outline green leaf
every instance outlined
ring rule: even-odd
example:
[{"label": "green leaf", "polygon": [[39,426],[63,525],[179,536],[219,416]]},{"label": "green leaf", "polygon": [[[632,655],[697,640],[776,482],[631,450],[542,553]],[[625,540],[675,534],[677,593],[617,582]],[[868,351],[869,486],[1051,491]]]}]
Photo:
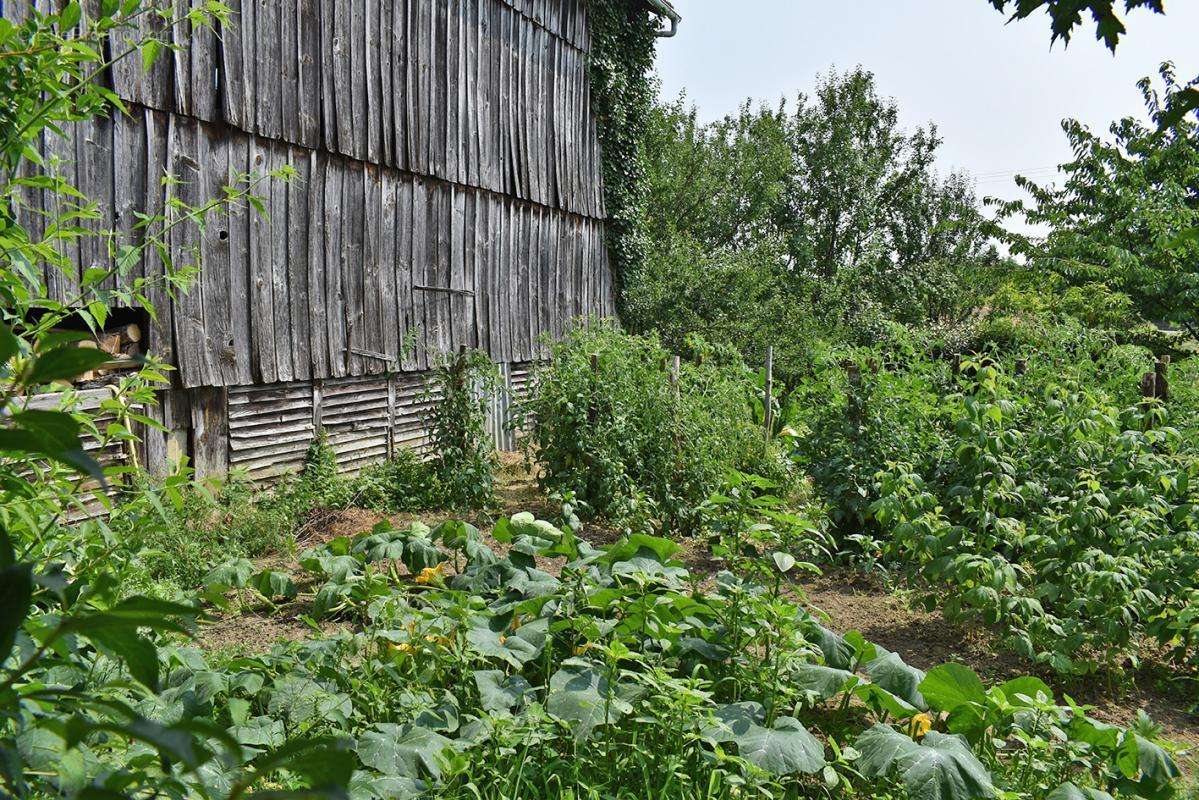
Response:
[{"label": "green leaf", "polygon": [[285,717],[293,726],[320,719],[344,724],[354,711],[350,696],[328,689],[310,678],[299,676],[288,676],[275,681],[267,709],[272,716]]},{"label": "green leaf", "polygon": [[133,627],[100,627],[83,633],[100,651],[109,658],[125,663],[134,678],[153,691],[157,691],[159,687],[159,665],[157,649],[150,640],[138,634]]},{"label": "green leaf", "polygon": [[813,774],[820,771],[825,765],[823,745],[795,719],[788,717],[780,717],[772,728],[754,726],[744,734],[735,739],[740,757],[776,775],[787,775],[797,773]]},{"label": "green leaf", "polygon": [[427,775],[436,780],[440,778],[443,771],[445,753],[454,749],[453,741],[433,731],[413,725],[378,724],[358,738],[357,754],[363,764],[388,776],[419,778]]},{"label": "green leaf", "polygon": [[961,738],[932,731],[926,735],[923,743],[918,743],[887,725],[877,724],[857,738],[855,748],[862,754],[856,765],[866,778],[881,778],[893,773],[898,773],[913,800],[974,800],[991,797],[994,791],[989,774]]},{"label": "green leaf", "polygon": [[866,668],[873,682],[910,705],[922,710],[928,707],[918,688],[925,679],[925,673],[906,664],[896,653],[884,652],[884,654],[869,662]]},{"label": "green leaf", "polygon": [[630,687],[612,684],[603,665],[580,659],[568,659],[551,678],[546,703],[546,709],[550,715],[567,724],[576,738],[581,741],[588,739],[596,727],[614,722],[632,711],[631,699],[634,693]]},{"label": "green leaf", "polygon": [[[305,779],[310,787],[323,790],[339,789],[348,785],[354,766],[354,759],[349,751],[352,743],[348,739],[328,737],[293,739],[282,747],[259,759],[255,766],[255,775],[267,776],[279,770],[286,770]],[[345,792],[337,791],[334,796],[342,796]],[[253,797],[262,797],[262,793],[258,793]]]},{"label": "green leaf", "polygon": [[479,693],[482,707],[486,712],[506,714],[524,703],[526,697],[533,692],[532,687],[524,677],[518,675],[508,676],[497,670],[475,671],[473,675]]},{"label": "green leaf", "polygon": [[810,628],[805,630],[805,637],[819,648],[824,658],[826,665],[833,668],[849,670],[854,664],[854,648],[841,636],[819,624],[811,624]]},{"label": "green leaf", "polygon": [[228,561],[212,569],[205,577],[203,582],[206,589],[224,591],[230,589],[239,589],[247,586],[254,572],[254,565],[246,558],[236,558]]},{"label": "green leaf", "polygon": [[64,32],[68,31],[76,26],[80,20],[82,13],[80,4],[75,0],[71,0],[63,9],[59,14],[58,23],[60,31]]},{"label": "green leaf", "polygon": [[825,762],[823,745],[796,720],[790,717],[780,717],[772,728],[764,727],[765,711],[760,704],[752,701],[721,706],[713,714],[714,723],[701,730],[701,736],[707,741],[719,744],[733,743],[737,746],[739,755],[751,763],[776,775],[785,775],[797,773],[814,774],[824,768]]},{"label": "green leaf", "polygon": [[1019,698],[1023,696],[1035,701],[1040,695],[1048,702],[1053,702],[1055,697],[1051,688],[1041,679],[1030,676],[1022,676],[1005,682],[998,687],[1009,702],[1015,705],[1020,705],[1024,704]]},{"label": "green leaf", "polygon": [[264,570],[253,578],[252,587],[267,599],[281,598],[286,599],[291,599],[297,596],[297,588],[289,575],[278,571],[270,570]]},{"label": "green leaf", "polygon": [[473,651],[486,658],[500,658],[518,670],[541,655],[545,646],[548,632],[548,619],[543,618],[526,624],[510,634],[494,630],[488,625],[477,626],[469,630],[466,635],[467,642]]},{"label": "green leaf", "polygon": [[802,691],[811,693],[822,701],[838,696],[858,680],[854,674],[848,671],[815,664],[803,664],[795,670],[795,684]]},{"label": "green leaf", "polygon": [[144,743],[151,746],[168,762],[178,763],[190,770],[195,770],[212,758],[212,754],[186,726],[178,725],[167,726],[139,717],[127,723],[105,722],[95,722],[74,716],[67,723],[65,729],[68,748],[76,746],[94,733],[105,732]]},{"label": "green leaf", "polygon": [[112,358],[104,351],[94,348],[89,348],[65,346],[52,349],[39,355],[33,364],[25,380],[25,385],[34,386],[60,380],[69,380],[109,362]]},{"label": "green leaf", "polygon": [[1113,800],[1111,795],[1103,791],[1092,788],[1080,788],[1073,783],[1068,782],[1061,785],[1047,796],[1046,800]]},{"label": "green leaf", "polygon": [[932,668],[919,685],[918,691],[931,708],[939,711],[950,712],[962,705],[974,703],[981,704],[986,701],[986,690],[980,679],[970,668],[960,664],[952,663]]},{"label": "green leaf", "polygon": [[4,322],[0,320],[0,367],[4,366],[15,356],[20,352],[20,341],[14,333],[11,327]]},{"label": "green leaf", "polygon": [[[3,664],[11,652],[15,642],[16,635],[30,609],[34,585],[31,564],[9,564],[0,568],[0,664]],[[6,560],[11,560],[11,549],[9,549]],[[3,542],[8,543],[7,534],[3,534]]]}]

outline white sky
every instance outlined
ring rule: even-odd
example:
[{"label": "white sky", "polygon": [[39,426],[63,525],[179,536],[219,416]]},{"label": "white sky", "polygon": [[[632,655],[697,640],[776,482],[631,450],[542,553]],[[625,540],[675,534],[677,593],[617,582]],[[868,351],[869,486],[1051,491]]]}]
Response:
[{"label": "white sky", "polygon": [[663,96],[670,98],[684,90],[706,120],[734,111],[747,97],[770,102],[813,88],[816,76],[835,66],[843,70],[860,64],[874,72],[882,94],[896,98],[905,127],[936,121],[944,141],[941,169],[966,169],[978,178],[979,195],[1013,196],[1016,191],[1010,176],[1017,171],[1039,179],[1052,179],[1055,165],[1071,158],[1059,121],[1072,116],[1102,131],[1118,117],[1141,113],[1142,106],[1135,82],[1155,72],[1161,61],[1173,59],[1183,80],[1199,76],[1199,0],[1171,0],[1164,17],[1137,10],[1126,17],[1129,32],[1114,57],[1094,39],[1094,25],[1079,30],[1069,47],[1051,46],[1048,18],[1041,14],[1011,24],[983,0],[675,0],[684,20],[677,38],[659,40],[658,64]]}]

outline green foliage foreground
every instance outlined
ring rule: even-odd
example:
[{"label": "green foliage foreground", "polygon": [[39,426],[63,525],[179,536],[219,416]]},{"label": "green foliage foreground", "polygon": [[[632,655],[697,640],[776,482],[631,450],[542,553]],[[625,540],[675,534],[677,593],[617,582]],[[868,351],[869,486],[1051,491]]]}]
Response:
[{"label": "green foliage foreground", "polygon": [[[318,581],[313,613],[340,622],[338,633],[281,646],[265,656],[213,656],[171,640],[161,642],[162,683],[155,692],[128,653],[45,658],[12,683],[19,693],[76,669],[89,692],[106,675],[105,690],[145,714],[144,730],[183,743],[185,732],[224,745],[180,752],[169,763],[140,759],[141,746],[95,733],[104,727],[58,726],[51,715],[21,714],[15,739],[27,780],[49,792],[82,787],[96,776],[124,775],[131,763],[157,775],[168,794],[220,795],[232,770],[292,737],[334,737],[351,796],[366,798],[441,797],[847,797],[859,794],[950,800],[1003,796],[1168,796],[1179,771],[1146,722],[1127,732],[1096,721],[1033,677],[986,687],[969,668],[952,664],[921,672],[854,633],[837,636],[792,597],[791,581],[804,567],[783,551],[739,559],[704,589],[675,558],[677,544],[637,534],[601,550],[527,513],[501,521],[490,534],[508,553],[502,556],[468,523],[398,529],[384,525],[356,537],[337,539],[301,554],[302,574],[251,573],[236,561],[210,574],[209,595],[224,605],[250,595],[267,600],[285,600],[304,579]],[[119,679],[123,662],[136,680]],[[280,788],[295,780],[282,772]]]}]

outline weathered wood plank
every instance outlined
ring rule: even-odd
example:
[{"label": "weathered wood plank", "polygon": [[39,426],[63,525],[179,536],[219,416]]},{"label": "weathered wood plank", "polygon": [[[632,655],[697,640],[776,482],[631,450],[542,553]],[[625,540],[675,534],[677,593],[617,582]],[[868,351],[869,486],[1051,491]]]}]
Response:
[{"label": "weathered wood plank", "polygon": [[229,470],[229,431],[227,411],[228,405],[228,391],[223,388],[198,388],[191,391],[191,420],[193,449],[192,462],[196,478],[201,479],[212,476],[223,475]]},{"label": "weathered wood plank", "polygon": [[290,304],[291,340],[293,375],[296,380],[309,380],[312,376],[312,361],[309,274],[310,265],[308,224],[311,218],[309,206],[311,171],[311,160],[307,151],[297,147],[288,147],[287,162],[296,174],[287,187],[287,268]]},{"label": "weathered wood plank", "polygon": [[330,23],[333,30],[332,53],[334,105],[336,124],[336,152],[351,155],[355,155],[355,113],[351,48],[353,40],[352,14],[348,13],[344,3],[335,1],[324,6],[326,13],[322,22]]},{"label": "weathered wood plank", "polygon": [[[235,355],[232,372],[232,385],[245,385],[254,381],[253,349],[253,326],[251,322],[251,235],[250,230],[251,216],[257,214],[244,202],[230,208],[227,222],[229,257],[227,278],[229,299],[229,329]],[[250,169],[251,137],[247,134],[238,133],[229,136],[228,174],[226,180],[229,185],[245,189],[246,174]]]},{"label": "weathered wood plank", "polygon": [[380,24],[380,0],[365,0],[365,8],[363,14],[363,24],[365,33],[363,53],[364,63],[361,68],[365,81],[365,115],[361,120],[367,127],[366,160],[376,164],[384,163],[383,126],[383,102],[381,85],[381,52],[382,48]]},{"label": "weathered wood plank", "polygon": [[400,333],[402,314],[400,304],[408,302],[398,295],[396,276],[396,261],[398,197],[398,185],[402,178],[392,170],[383,170],[380,176],[379,209],[376,220],[378,248],[377,255],[378,284],[377,289],[380,307],[381,351],[389,356],[390,362],[386,367],[391,370],[398,366],[400,357]]},{"label": "weathered wood plank", "polygon": [[[385,352],[383,340],[383,304],[386,300],[382,294],[381,265],[381,244],[382,178],[378,168],[367,164],[365,171],[365,197],[363,243],[363,308],[361,339],[363,351],[379,355]],[[379,374],[385,371],[386,363],[374,357],[363,357],[363,369],[366,374]]]},{"label": "weathered wood plank", "polygon": [[324,62],[328,60],[321,57],[322,29],[320,0],[298,0],[296,7],[297,42],[299,66],[297,94],[297,108],[299,131],[298,143],[309,148],[319,147],[322,140],[322,72]]},{"label": "weathered wood plank", "polygon": [[342,13],[349,12],[349,63],[350,67],[349,88],[351,95],[353,149],[348,152],[360,161],[369,158],[370,111],[367,96],[368,68],[366,6],[367,0],[351,0],[343,5]]},{"label": "weathered wood plank", "polygon": [[[200,274],[199,278],[204,330],[204,360],[207,385],[228,385],[238,380],[237,355],[245,352],[246,342],[237,340],[232,327],[232,304],[230,278],[232,266],[230,235],[231,217],[228,206],[219,206],[211,212],[200,232]],[[220,197],[229,179],[231,153],[236,152],[222,127],[198,125],[196,160],[199,166],[198,196],[205,199]]]},{"label": "weathered wood plank", "polygon": [[322,131],[322,145],[327,152],[340,152],[338,141],[341,127],[337,119],[339,82],[338,75],[338,60],[340,56],[340,40],[336,33],[336,0],[320,0],[320,83],[321,91],[320,100]]},{"label": "weathered wood plank", "polygon": [[417,337],[421,334],[417,329],[421,322],[416,312],[415,298],[411,287],[414,273],[413,257],[414,225],[413,214],[415,182],[402,176],[397,185],[397,211],[395,217],[395,236],[396,240],[394,273],[398,308],[397,316],[400,327],[401,368],[406,371],[415,370],[417,366]]},{"label": "weathered wood plank", "polygon": [[[275,344],[276,340],[272,261],[273,256],[271,222],[267,214],[251,213],[249,220],[249,273],[251,338],[250,351],[256,382],[274,383],[279,381]],[[266,175],[270,169],[270,142],[251,137],[249,148],[249,171],[256,179]],[[269,182],[261,185],[258,192],[269,209]]]},{"label": "weathered wood plank", "polygon": [[[193,24],[190,36],[191,59],[190,64],[190,89],[193,114],[203,120],[211,122],[219,120],[222,106],[217,83],[217,72],[220,62],[216,27],[207,19],[203,24]],[[204,7],[204,0],[191,0],[192,9],[196,9]]]},{"label": "weathered wood plank", "polygon": [[[270,256],[271,302],[274,314],[276,373],[280,382],[291,382],[295,377],[291,315],[291,301],[288,263],[288,238],[289,234],[287,184],[283,179],[275,177],[270,179],[263,194],[269,191]],[[278,175],[288,162],[287,146],[278,142],[272,142],[267,152],[269,169],[273,173]]]},{"label": "weathered wood plank", "polygon": [[246,109],[247,99],[252,89],[247,83],[245,68],[245,56],[241,27],[243,19],[242,9],[243,3],[251,3],[255,0],[225,0],[231,11],[228,22],[219,23],[221,64],[220,104],[224,120],[231,125],[245,130],[249,126]]},{"label": "weathered wood plank", "polygon": [[281,6],[279,10],[279,44],[278,48],[280,76],[279,82],[280,100],[280,137],[284,142],[299,143],[303,140],[300,118],[300,96],[299,92],[301,61],[299,6],[298,0],[281,0]]},{"label": "weathered wood plank", "polygon": [[342,279],[343,241],[344,184],[350,180],[341,160],[331,157],[326,162],[325,192],[324,205],[325,253],[324,275],[325,281],[326,339],[328,351],[328,374],[337,377],[344,377],[347,366],[346,298]]},{"label": "weathered wood plank", "polygon": [[285,0],[258,0],[255,18],[255,38],[256,44],[255,57],[257,64],[255,79],[256,119],[256,132],[265,137],[276,140],[282,136],[283,101],[282,56],[281,4]]},{"label": "weathered wood plank", "polygon": [[325,183],[327,172],[327,157],[322,153],[313,151],[308,156],[309,181],[304,187],[307,193],[307,220],[306,224],[309,316],[309,348],[313,378],[320,378],[331,374],[329,354],[326,266],[329,262],[327,255],[325,200],[326,196]]},{"label": "weathered wood plank", "polygon": [[[214,384],[207,352],[203,302],[203,282],[198,280],[186,291],[178,294],[175,302],[174,331],[177,361],[183,385],[189,387]],[[201,201],[200,164],[198,160],[198,124],[192,119],[169,115],[168,164],[175,184],[168,187],[168,196],[177,198],[188,206],[198,206]],[[174,271],[197,266],[200,240],[197,227],[188,221],[173,226],[169,234],[170,255]],[[183,212],[168,205],[168,222],[177,221]]]},{"label": "weathered wood plank", "polygon": [[[430,241],[430,190],[426,182],[417,177],[412,185],[411,277],[410,286],[429,286],[431,251],[435,248]],[[433,299],[428,292],[415,290],[411,289],[414,327],[420,328],[416,338],[415,364],[417,369],[425,369],[428,365],[429,351],[435,335],[431,327],[433,321],[430,306]]]},{"label": "weathered wood plank", "polygon": [[[149,281],[146,294],[156,312],[150,319],[147,352],[175,364],[174,324],[175,308],[163,282],[165,266],[157,248],[150,247],[143,255],[142,272]],[[142,109],[141,118],[146,138],[146,169],[145,198],[141,208],[149,217],[158,218],[165,213],[166,190],[162,181],[170,170],[168,119],[166,114]],[[156,236],[162,231],[160,225],[152,229]]]},{"label": "weathered wood plank", "polygon": [[469,208],[467,192],[453,187],[450,191],[450,255],[448,281],[446,285],[457,292],[448,296],[450,319],[450,347],[454,351],[463,346],[472,347],[474,343],[472,334],[474,325],[473,314],[473,296],[461,293],[473,291],[467,280],[468,234],[473,226],[473,208]]},{"label": "weathered wood plank", "polygon": [[347,347],[347,370],[350,375],[364,375],[364,362],[360,352],[368,349],[365,333],[364,272],[363,266],[364,248],[365,183],[366,177],[362,165],[356,162],[348,162],[343,194],[344,198],[341,266],[345,298],[344,313],[346,317]]}]

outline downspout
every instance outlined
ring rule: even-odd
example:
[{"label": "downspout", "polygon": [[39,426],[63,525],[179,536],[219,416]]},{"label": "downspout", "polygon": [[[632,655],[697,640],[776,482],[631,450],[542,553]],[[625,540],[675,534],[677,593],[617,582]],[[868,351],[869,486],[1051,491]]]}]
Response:
[{"label": "downspout", "polygon": [[668,0],[646,0],[646,3],[649,7],[652,13],[668,19],[670,24],[669,28],[658,30],[655,35],[660,38],[670,38],[676,36],[681,19],[681,15],[671,4]]}]

